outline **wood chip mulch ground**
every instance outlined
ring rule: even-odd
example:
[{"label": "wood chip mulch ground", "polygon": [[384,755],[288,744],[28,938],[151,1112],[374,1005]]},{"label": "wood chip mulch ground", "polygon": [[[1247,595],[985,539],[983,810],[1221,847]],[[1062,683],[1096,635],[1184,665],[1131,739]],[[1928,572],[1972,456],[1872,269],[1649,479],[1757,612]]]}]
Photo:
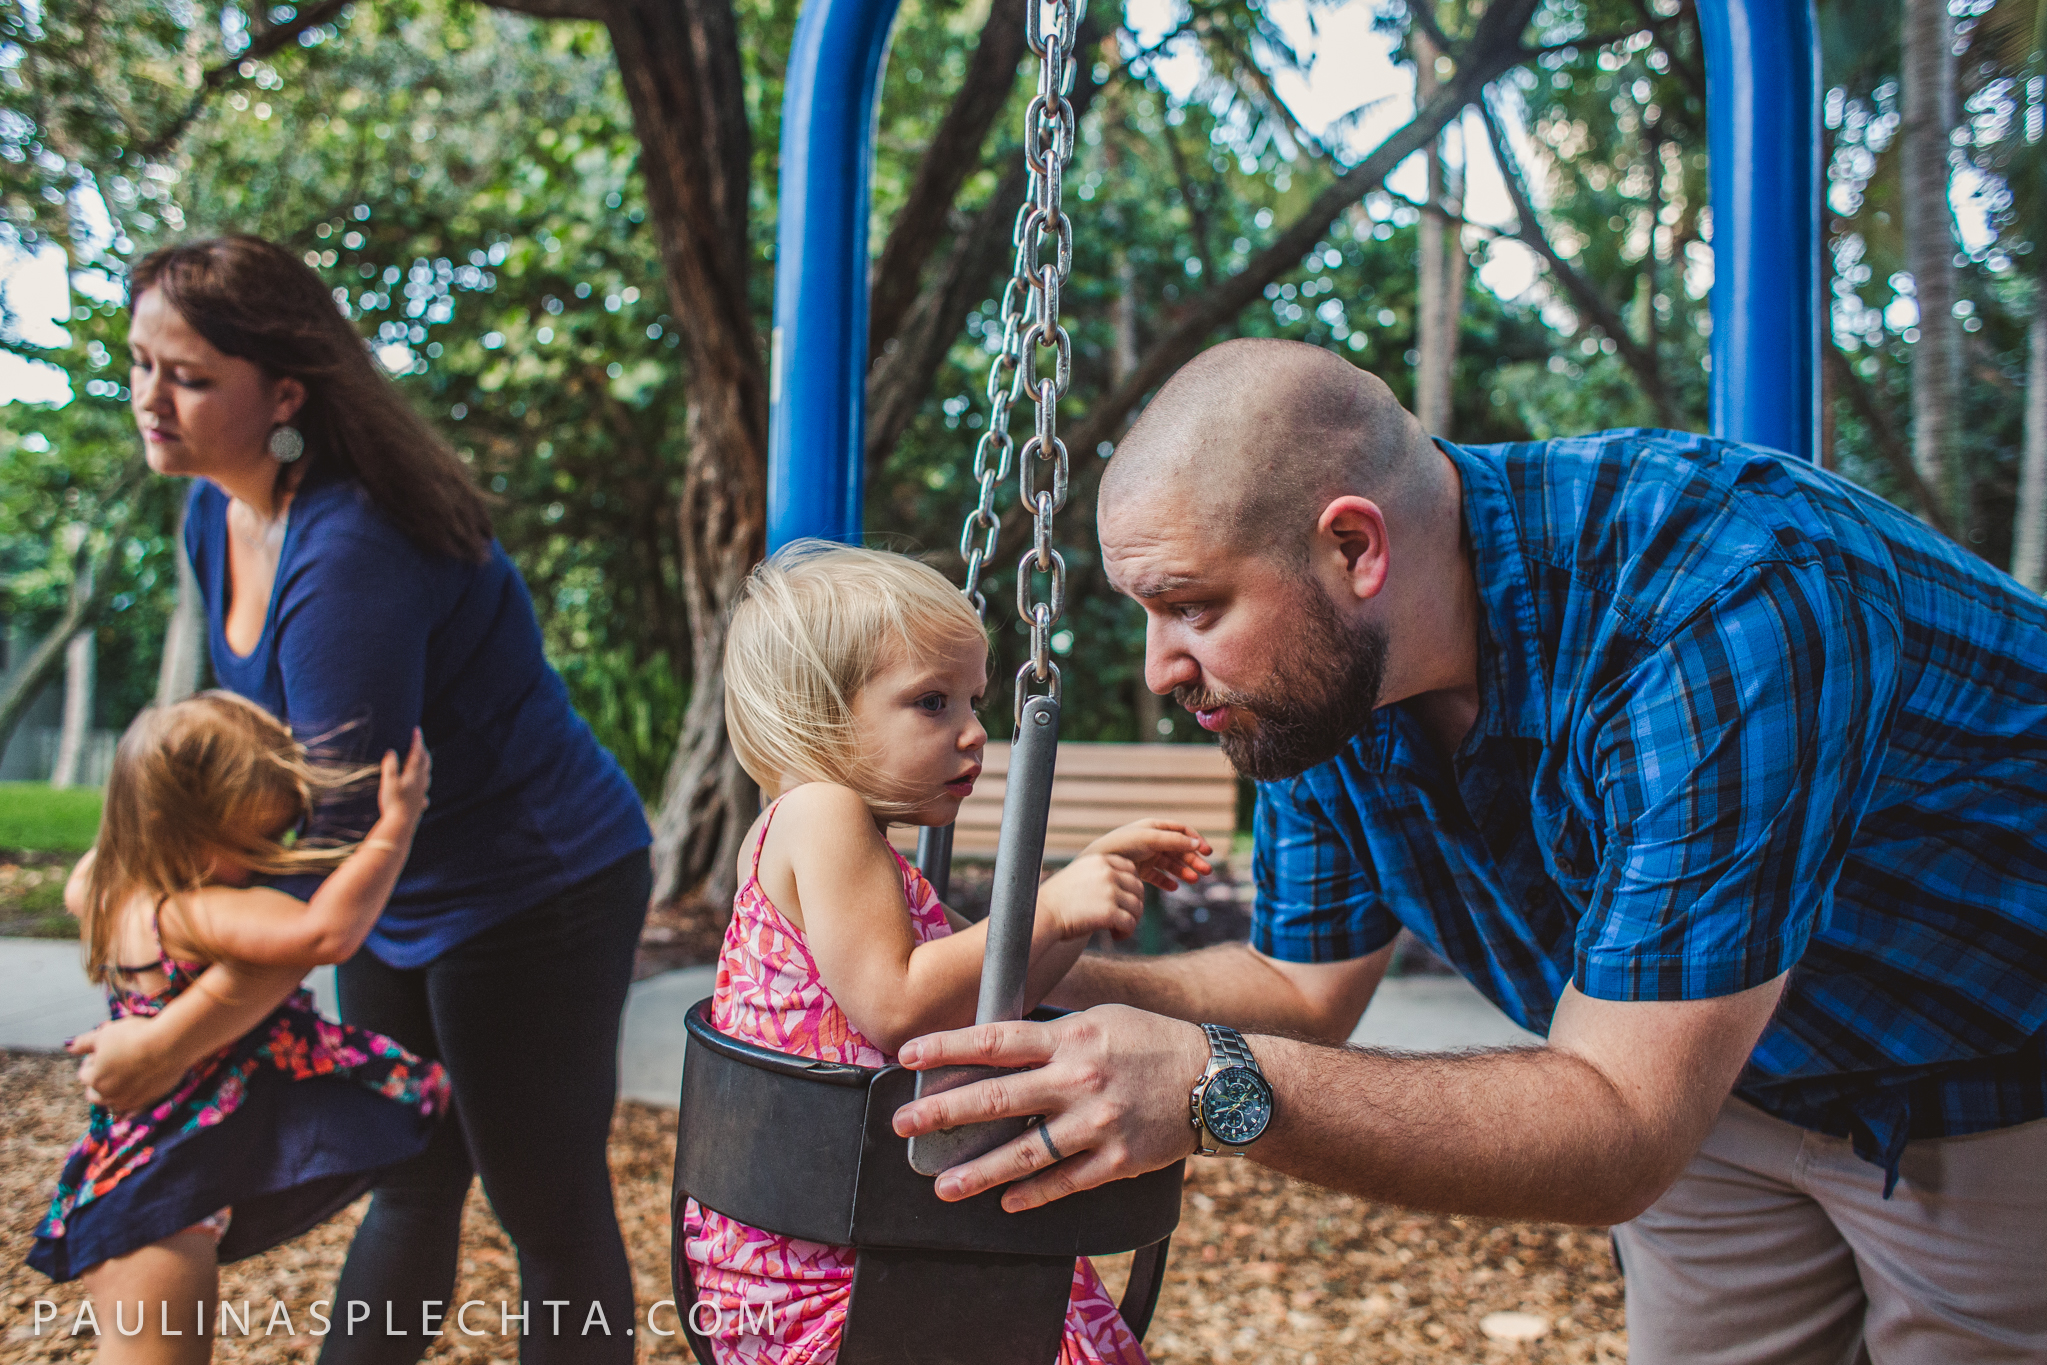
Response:
[{"label": "wood chip mulch ground", "polygon": [[[1193,1162],[1166,1288],[1146,1344],[1159,1365],[1241,1362],[1330,1365],[1340,1362],[1611,1362],[1626,1360],[1620,1287],[1603,1230],[1538,1225],[1505,1225],[1408,1213],[1305,1186],[1243,1163]],[[40,1054],[0,1054],[0,1362],[86,1361],[93,1355],[93,1340],[64,1334],[83,1296],[76,1285],[53,1286],[22,1262],[57,1168],[83,1123],[84,1109],[66,1058]],[[318,1352],[303,1306],[330,1292],[362,1204],[312,1233],[223,1271],[223,1298],[252,1302],[257,1335],[222,1339],[214,1359],[225,1362],[307,1362]],[[611,1156],[621,1222],[633,1257],[641,1310],[668,1295],[668,1193],[673,1151],[673,1112],[625,1102],[614,1119]],[[459,1299],[516,1300],[514,1253],[479,1194],[472,1193],[458,1286]],[[516,1355],[508,1338],[466,1339],[451,1333],[433,1346],[428,1361],[511,1362]],[[682,1339],[651,1339],[636,1337],[642,1361],[688,1361]],[[263,1316],[278,1299],[291,1307],[298,1335],[261,1335]],[[59,1322],[32,1336],[33,1304],[40,1297],[60,1304]],[[1121,1288],[1128,1258],[1111,1258],[1100,1265],[1113,1291]]]}]

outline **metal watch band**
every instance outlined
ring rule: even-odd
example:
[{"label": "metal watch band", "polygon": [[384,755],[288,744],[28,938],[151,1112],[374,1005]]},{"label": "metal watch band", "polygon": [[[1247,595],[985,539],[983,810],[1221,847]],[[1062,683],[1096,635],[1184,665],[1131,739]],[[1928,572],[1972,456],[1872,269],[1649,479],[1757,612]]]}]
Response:
[{"label": "metal watch band", "polygon": [[1218,1059],[1222,1065],[1242,1065],[1257,1068],[1256,1060],[1239,1031],[1227,1026],[1205,1022],[1202,1027],[1211,1048],[1212,1064]]}]

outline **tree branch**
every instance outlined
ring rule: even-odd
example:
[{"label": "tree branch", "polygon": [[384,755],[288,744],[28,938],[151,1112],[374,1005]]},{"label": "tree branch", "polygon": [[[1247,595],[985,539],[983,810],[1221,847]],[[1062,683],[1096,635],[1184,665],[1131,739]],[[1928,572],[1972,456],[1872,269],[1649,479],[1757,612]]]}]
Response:
[{"label": "tree branch", "polygon": [[1533,50],[1533,55],[1544,55],[1569,50],[1585,50],[1594,52],[1629,38],[1644,30],[1637,28],[1617,31],[1602,35],[1591,35],[1544,45]]},{"label": "tree branch", "polygon": [[1553,276],[1587,319],[1615,343],[1616,351],[1633,372],[1664,426],[1674,426],[1677,419],[1654,351],[1641,345],[1630,333],[1617,310],[1600,289],[1560,255],[1543,230],[1518,161],[1487,99],[1477,102],[1495,156],[1517,215],[1516,237],[1543,258]]},{"label": "tree branch", "polygon": [[[874,268],[870,302],[869,363],[899,332],[916,296],[923,271],[945,230],[948,217],[963,182],[981,165],[981,152],[990,128],[1008,100],[1025,47],[1025,0],[994,0],[961,86],[922,157],[905,202],[896,215],[887,240]],[[1073,59],[1091,65],[1086,46],[1076,41]]]},{"label": "tree branch", "polygon": [[[976,302],[985,297],[989,282],[1010,260],[1014,219],[1026,190],[1026,170],[1020,145],[1008,153],[1005,172],[996,190],[949,250],[942,270],[909,307],[893,344],[870,362],[867,385],[869,400],[865,436],[865,480],[871,486],[895,445],[924,402],[940,365]],[[1092,62],[1078,68],[1070,101],[1077,124],[1086,115],[1100,89],[1093,78]],[[1092,48],[1099,37],[1090,20],[1083,22],[1077,35],[1076,52]]]},{"label": "tree branch", "polygon": [[1921,518],[1943,535],[1960,543],[1945,505],[1928,484],[1878,402],[1876,394],[1838,348],[1829,341],[1822,342],[1823,362],[1837,392],[1846,394],[1856,414],[1870,434],[1876,453],[1912,499]]},{"label": "tree branch", "polygon": [[[1155,387],[1206,345],[1211,336],[1261,295],[1265,286],[1294,267],[1337,217],[1374,189],[1407,157],[1428,146],[1460,111],[1478,98],[1485,86],[1525,58],[1520,40],[1538,0],[1496,0],[1479,20],[1474,37],[1458,57],[1456,73],[1412,119],[1322,192],[1284,231],[1240,271],[1191,301],[1170,331],[1153,342],[1132,372],[1096,402],[1064,439],[1076,457],[1068,502],[1084,526],[1093,517],[1093,495],[1107,462],[1086,457],[1121,431],[1129,414]],[[1029,518],[1006,518],[993,566],[1013,564],[1031,534]]]},{"label": "tree branch", "polygon": [[[1699,31],[1696,10],[1690,0],[1680,0],[1679,13],[1667,20],[1655,15],[1649,8],[1646,0],[1635,0],[1636,7],[1661,43],[1663,39],[1663,28],[1667,25],[1675,25],[1682,29],[1687,26],[1696,37]],[[1674,71],[1678,73],[1695,98],[1703,102],[1706,97],[1705,76],[1702,63],[1686,60],[1673,43],[1663,42],[1663,47]],[[1697,57],[1696,43],[1693,56]]]},{"label": "tree branch", "polygon": [[1446,54],[1452,52],[1457,46],[1447,36],[1436,21],[1432,5],[1425,0],[1407,0],[1406,7],[1411,23],[1420,28],[1437,50]]},{"label": "tree branch", "polygon": [[143,145],[138,155],[143,160],[154,160],[168,151],[203,111],[212,95],[232,82],[241,79],[240,68],[243,63],[264,58],[297,41],[298,36],[337,18],[354,0],[320,0],[315,4],[301,6],[291,22],[262,30],[254,37],[246,48],[229,60],[208,69],[201,78],[199,88],[180,115]]},{"label": "tree branch", "polygon": [[1518,63],[1525,53],[1518,40],[1536,6],[1536,0],[1495,0],[1480,20],[1477,33],[1460,57],[1455,74],[1415,116],[1326,189],[1269,245],[1240,271],[1194,299],[1171,330],[1152,344],[1130,376],[1100,400],[1074,432],[1072,447],[1088,452],[1113,435],[1145,395],[1202,348],[1210,336],[1259,296],[1268,283],[1298,266],[1303,256],[1338,216],[1378,186],[1407,157],[1429,145],[1446,125],[1480,94],[1485,85]]},{"label": "tree branch", "polygon": [[937,370],[976,301],[985,296],[989,280],[1009,263],[1014,216],[1027,188],[1020,150],[993,194],[953,244],[937,276],[909,308],[893,345],[871,363],[867,382],[868,402],[865,436],[865,481],[871,489],[895,446],[924,403]]},{"label": "tree branch", "polygon": [[492,7],[516,11],[539,19],[604,22],[608,16],[602,0],[488,0]]},{"label": "tree branch", "polygon": [[1163,135],[1180,194],[1188,213],[1197,256],[1202,266],[1204,278],[1213,278],[1213,266],[1207,213],[1198,201],[1184,150],[1181,146],[1176,129],[1168,124]]}]

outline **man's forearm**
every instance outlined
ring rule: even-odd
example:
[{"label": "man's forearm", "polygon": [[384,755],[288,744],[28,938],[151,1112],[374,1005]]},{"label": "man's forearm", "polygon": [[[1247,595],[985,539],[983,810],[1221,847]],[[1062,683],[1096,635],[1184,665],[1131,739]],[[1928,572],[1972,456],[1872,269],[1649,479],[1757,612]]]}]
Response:
[{"label": "man's forearm", "polygon": [[1550,1024],[1548,1046],[1462,1056],[1414,1056],[1318,1046],[1271,1036],[1250,1040],[1275,1092],[1273,1128],[1250,1149],[1257,1160],[1315,1183],[1406,1206],[1496,1217],[1607,1224],[1634,1218],[1675,1180],[1708,1133],[1779,999],[1786,979],[1781,976],[1730,996],[1691,1001],[1621,1002],[1590,999],[1567,985]]},{"label": "man's forearm", "polygon": [[1553,1048],[1533,1047],[1470,1055],[1410,1056],[1317,1045],[1276,1037],[1249,1040],[1275,1092],[1273,1125],[1249,1152],[1260,1163],[1318,1185],[1401,1206],[1489,1217],[1606,1225],[1633,1217],[1667,1187],[1703,1134],[1675,1134],[1629,1110],[1610,1081],[1585,1060]]},{"label": "man's forearm", "polygon": [[1046,1003],[1076,1010],[1114,1002],[1185,1020],[1224,1023],[1245,1031],[1269,1031],[1287,1034],[1327,1035],[1329,1028],[1293,983],[1245,945],[1233,942],[1186,953],[1150,957],[1120,954],[1085,953],[1046,999]]}]

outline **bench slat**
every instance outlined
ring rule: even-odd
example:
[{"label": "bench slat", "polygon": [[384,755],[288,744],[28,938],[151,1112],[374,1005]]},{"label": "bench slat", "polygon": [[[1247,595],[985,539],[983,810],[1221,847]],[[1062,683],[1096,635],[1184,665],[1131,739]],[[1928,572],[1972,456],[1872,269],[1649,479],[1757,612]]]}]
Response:
[{"label": "bench slat", "polygon": [[[1219,749],[1210,745],[1118,744],[1068,742],[1060,744],[1047,828],[1046,854],[1054,858],[1071,858],[1103,833],[1139,818],[1153,817],[1191,825],[1224,850],[1235,827],[1236,773]],[[1009,746],[991,743],[984,756],[984,775],[961,808],[955,832],[955,853],[983,858],[994,853],[1005,793]],[[917,830],[898,826],[890,831],[891,842],[907,854],[914,850]]]},{"label": "bench slat", "polygon": [[[1235,771],[1219,748],[1211,744],[1128,744],[1066,741],[1059,746],[1057,776],[1222,779],[1234,779]],[[990,741],[984,755],[984,770],[991,775],[1008,771],[1009,744]]]}]

